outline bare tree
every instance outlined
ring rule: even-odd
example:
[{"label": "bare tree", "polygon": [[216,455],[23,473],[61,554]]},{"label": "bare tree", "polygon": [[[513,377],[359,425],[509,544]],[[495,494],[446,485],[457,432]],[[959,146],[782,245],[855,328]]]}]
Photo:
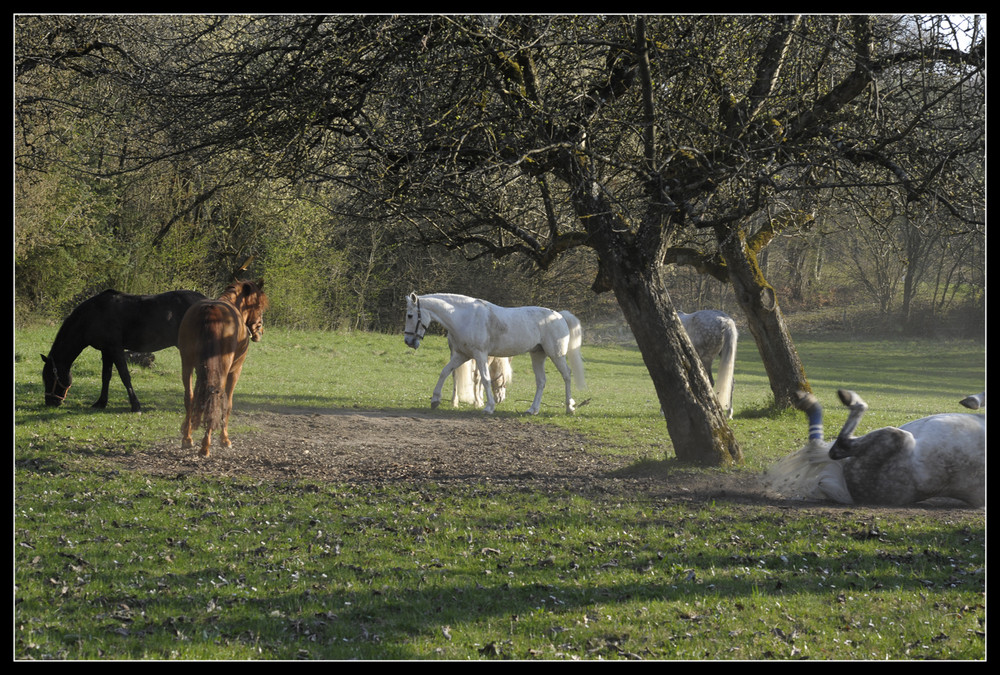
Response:
[{"label": "bare tree", "polygon": [[[344,186],[357,198],[356,211],[409,224],[422,241],[463,251],[467,257],[521,255],[546,270],[567,251],[582,247],[595,253],[599,270],[593,289],[613,292],[635,336],[664,410],[675,452],[681,460],[717,465],[740,460],[740,450],[672,306],[663,274],[664,264],[684,264],[731,283],[755,338],[778,405],[809,386],[773,291],[760,270],[759,256],[776,235],[810,221],[809,194],[844,186],[887,182],[901,186],[909,200],[933,198],[960,218],[968,218],[965,204],[948,198],[937,181],[959,155],[944,152],[918,162],[907,142],[939,110],[961,88],[943,89],[898,119],[885,116],[882,83],[896,77],[894,91],[920,90],[919,74],[948,68],[947,79],[965,83],[983,73],[984,43],[900,42],[902,19],[874,17],[692,16],[626,17],[567,16],[299,17],[109,18],[113,39],[75,40],[73,49],[24,50],[16,65],[26,78],[45,52],[52,63],[115,88],[115,113],[133,121],[127,141],[111,145],[120,171],[177,157],[218,168],[219,176],[235,176]],[[22,99],[23,120],[36,120],[46,106]]]}]

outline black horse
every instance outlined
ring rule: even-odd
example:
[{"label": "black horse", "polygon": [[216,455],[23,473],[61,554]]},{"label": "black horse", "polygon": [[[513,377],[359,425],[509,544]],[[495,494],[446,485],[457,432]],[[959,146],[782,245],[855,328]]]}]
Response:
[{"label": "black horse", "polygon": [[73,362],[88,345],[102,353],[102,388],[100,396],[92,407],[103,408],[107,406],[109,384],[114,364],[126,389],[133,413],[140,411],[141,407],[132,385],[123,350],[147,352],[157,351],[177,345],[178,331],[182,319],[191,305],[206,298],[202,294],[187,290],[180,290],[154,295],[130,295],[111,290],[107,290],[81,303],[69,316],[60,328],[48,356],[41,356],[44,363],[42,374],[45,392],[45,404],[58,407],[66,397],[72,381],[70,370]]}]

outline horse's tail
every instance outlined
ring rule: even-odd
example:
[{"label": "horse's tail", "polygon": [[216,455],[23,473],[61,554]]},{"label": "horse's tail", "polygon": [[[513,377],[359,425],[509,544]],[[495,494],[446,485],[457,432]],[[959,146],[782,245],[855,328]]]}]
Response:
[{"label": "horse's tail", "polygon": [[202,426],[209,432],[221,426],[225,411],[226,401],[224,390],[228,368],[223,362],[226,356],[220,346],[219,323],[206,315],[198,329],[201,355],[196,364],[196,381],[193,393],[191,428],[196,429]]},{"label": "horse's tail", "polygon": [[569,347],[567,354],[567,361],[571,369],[572,377],[576,382],[577,389],[586,389],[586,382],[584,372],[584,368],[581,351],[582,341],[582,328],[579,320],[571,313],[567,311],[560,312],[569,327],[570,335]]},{"label": "horse's tail", "polygon": [[459,403],[476,404],[473,377],[473,372],[476,366],[475,361],[469,360],[456,368],[453,372],[454,388],[452,401],[453,407],[458,407]]},{"label": "horse's tail", "polygon": [[730,417],[732,418],[733,406],[734,373],[738,336],[738,330],[733,319],[727,319],[723,332],[723,344],[720,356],[720,364],[717,376],[718,396],[721,406],[728,411]]},{"label": "horse's tail", "polygon": [[843,472],[842,464],[830,457],[831,443],[823,441],[823,409],[815,396],[806,392],[798,392],[795,407],[806,413],[809,425],[809,441],[804,447],[773,464],[763,473],[763,481],[768,490],[785,498],[817,500],[831,499],[837,502],[847,504],[853,503]]},{"label": "horse's tail", "polygon": [[831,444],[817,439],[812,439],[804,447],[780,460],[768,468],[763,475],[763,481],[768,491],[789,499],[820,500],[830,499],[839,503],[850,504],[854,501],[848,489],[841,463],[830,458],[829,451]]},{"label": "horse's tail", "polygon": [[209,382],[204,365],[200,364],[197,369],[197,378],[193,394],[191,429],[196,429],[203,425],[207,433],[220,427],[223,416],[225,402],[224,391],[218,384]]}]

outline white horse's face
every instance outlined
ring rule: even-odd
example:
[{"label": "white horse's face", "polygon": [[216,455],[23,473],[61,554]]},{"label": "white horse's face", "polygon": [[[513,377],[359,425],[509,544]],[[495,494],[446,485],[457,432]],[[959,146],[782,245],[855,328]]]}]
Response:
[{"label": "white horse's face", "polygon": [[407,304],[407,309],[404,328],[404,340],[406,345],[414,349],[418,348],[430,321],[430,317],[425,313],[421,312],[419,300],[414,293],[410,295]]}]

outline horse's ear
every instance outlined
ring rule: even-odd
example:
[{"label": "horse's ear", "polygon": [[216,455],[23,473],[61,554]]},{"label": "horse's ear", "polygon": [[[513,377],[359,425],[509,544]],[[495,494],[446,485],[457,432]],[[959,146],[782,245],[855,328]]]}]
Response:
[{"label": "horse's ear", "polygon": [[409,300],[414,304],[418,303],[417,302],[417,295],[415,292],[411,292],[409,296]]},{"label": "horse's ear", "polygon": [[44,363],[48,363],[49,359],[44,355],[40,355]]}]

